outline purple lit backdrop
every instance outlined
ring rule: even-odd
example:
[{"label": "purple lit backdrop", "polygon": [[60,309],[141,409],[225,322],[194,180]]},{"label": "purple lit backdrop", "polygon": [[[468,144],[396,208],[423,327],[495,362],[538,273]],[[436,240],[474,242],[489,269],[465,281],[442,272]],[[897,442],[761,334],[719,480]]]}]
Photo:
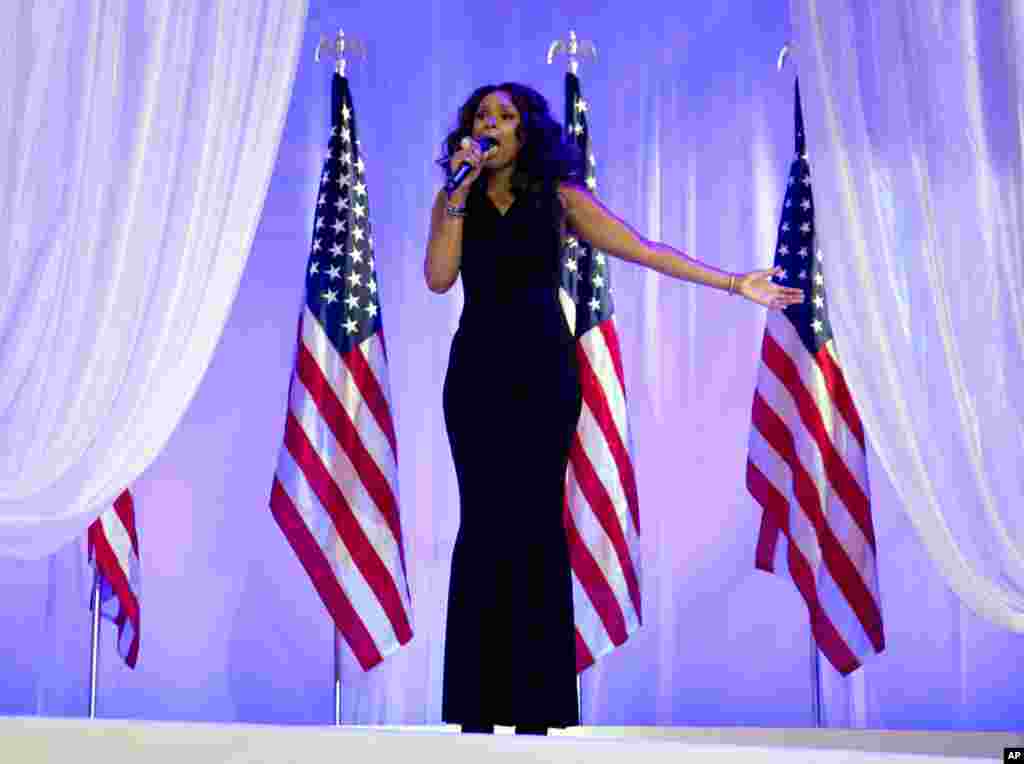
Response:
[{"label": "purple lit backdrop", "polygon": [[[792,142],[792,69],[777,75],[774,56],[789,33],[785,2],[720,2],[707,9],[677,4],[618,4],[595,11],[588,2],[522,2],[516,11],[453,0],[356,8],[313,0],[288,121],[255,245],[229,322],[206,379],[166,450],[134,487],[144,568],[142,653],[135,673],[120,666],[108,631],[102,645],[101,716],[320,724],[331,720],[331,632],[325,611],[266,507],[280,441],[316,188],[329,123],[330,65],[311,61],[317,37],[341,27],[370,41],[370,60],[349,68],[365,154],[398,438],[401,502],[413,593],[415,638],[411,645],[366,676],[346,664],[345,718],[358,722],[439,723],[445,594],[457,519],[457,492],[441,415],[441,384],[462,300],[458,288],[439,298],[424,287],[421,268],[430,205],[440,177],[432,161],[460,103],[475,85],[514,78],[537,86],[560,115],[563,66],[542,63],[547,44],[571,28],[597,43],[600,58],[581,69],[598,161],[599,194],[611,208],[644,233],[732,271],[768,267]],[[812,722],[806,613],[792,586],[752,569],[759,512],[743,487],[745,453],[763,313],[752,305],[615,263],[613,279],[634,434],[644,545],[644,627],[630,643],[583,675],[584,723],[611,724],[809,726]],[[871,469],[888,651],[868,667],[872,727],[1002,729],[1020,727],[1024,706],[1010,669],[1024,657],[1021,638],[993,628],[961,607],[929,563],[880,466]],[[5,597],[0,613],[0,713],[82,715],[86,706],[88,639],[87,587],[78,544],[45,561],[0,561]],[[858,338],[838,334],[839,350]],[[813,163],[815,134],[807,137]]]}]

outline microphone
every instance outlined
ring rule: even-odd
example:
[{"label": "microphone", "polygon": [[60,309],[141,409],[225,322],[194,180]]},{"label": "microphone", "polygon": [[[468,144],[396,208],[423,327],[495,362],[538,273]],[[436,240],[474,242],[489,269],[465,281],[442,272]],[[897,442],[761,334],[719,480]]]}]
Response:
[{"label": "microphone", "polygon": [[[472,170],[474,167],[465,161],[448,180],[445,186],[446,192],[449,196],[459,187],[464,179]],[[498,143],[494,139],[483,135],[477,142],[480,148],[482,155]],[[468,138],[463,140],[472,140]]]}]

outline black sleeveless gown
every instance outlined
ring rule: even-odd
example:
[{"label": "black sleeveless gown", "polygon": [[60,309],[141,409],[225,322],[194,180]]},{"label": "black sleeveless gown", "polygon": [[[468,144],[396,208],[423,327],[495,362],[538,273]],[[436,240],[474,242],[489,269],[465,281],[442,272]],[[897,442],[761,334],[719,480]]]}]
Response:
[{"label": "black sleeveless gown", "polygon": [[562,516],[568,451],[582,407],[575,344],[558,299],[560,258],[559,229],[549,201],[522,191],[503,216],[477,182],[467,202],[461,267],[465,304],[452,345],[443,394],[444,414],[460,492],[460,524],[452,561],[444,657],[443,718],[448,723],[560,727],[579,725],[575,667],[575,638],[569,556]]}]

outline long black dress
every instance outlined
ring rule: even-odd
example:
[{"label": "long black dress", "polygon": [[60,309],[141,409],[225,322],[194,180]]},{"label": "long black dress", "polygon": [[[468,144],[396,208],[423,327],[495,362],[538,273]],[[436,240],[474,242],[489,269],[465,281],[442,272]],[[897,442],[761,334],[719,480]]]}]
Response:
[{"label": "long black dress", "polygon": [[539,195],[521,192],[503,215],[483,191],[483,181],[477,183],[467,201],[461,267],[465,304],[452,345],[443,394],[444,414],[460,492],[460,524],[452,560],[444,660],[443,719],[449,723],[560,727],[579,724],[575,672],[575,643],[569,555],[562,517],[568,451],[582,406],[574,341],[559,303],[559,230],[551,204]]}]

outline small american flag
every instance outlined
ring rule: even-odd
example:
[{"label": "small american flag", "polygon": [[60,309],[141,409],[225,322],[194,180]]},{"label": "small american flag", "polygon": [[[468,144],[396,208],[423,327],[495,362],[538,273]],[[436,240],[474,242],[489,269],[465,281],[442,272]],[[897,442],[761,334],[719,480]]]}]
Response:
[{"label": "small american flag", "polygon": [[[625,641],[641,625],[640,558],[640,523],[621,353],[615,322],[606,255],[571,234],[565,241],[560,296],[570,325],[576,334],[583,404],[582,412],[570,450],[567,484],[565,522],[572,566],[578,673]],[[586,186],[592,191],[596,190],[595,159],[590,147],[587,103],[582,96],[577,75],[566,73],[566,129],[586,159]]]},{"label": "small american flag", "polygon": [[774,264],[784,272],[775,278],[786,285],[804,289],[805,303],[769,313],[762,346],[762,359],[754,398],[747,470],[747,488],[763,509],[756,558],[756,568],[788,575],[804,598],[809,611],[812,633],[820,650],[842,675],[854,671],[870,653],[884,650],[884,635],[877,580],[875,539],[871,512],[863,427],[840,367],[827,310],[821,252],[816,245],[814,206],[798,85],[795,97],[796,155],[792,163],[780,223]]},{"label": "small american flag", "polygon": [[337,627],[365,671],[412,639],[411,609],[398,504],[396,437],[393,424],[365,174],[348,80],[335,73],[332,85],[332,130],[322,172],[306,276],[306,299],[299,321],[298,341],[283,443],[269,501],[274,516],[313,583]]},{"label": "small american flag", "polygon": [[141,568],[133,500],[129,491],[125,490],[117,498],[87,529],[88,553],[100,586],[100,614],[114,622],[118,630],[118,652],[129,667],[134,668],[138,658],[140,643]]}]

